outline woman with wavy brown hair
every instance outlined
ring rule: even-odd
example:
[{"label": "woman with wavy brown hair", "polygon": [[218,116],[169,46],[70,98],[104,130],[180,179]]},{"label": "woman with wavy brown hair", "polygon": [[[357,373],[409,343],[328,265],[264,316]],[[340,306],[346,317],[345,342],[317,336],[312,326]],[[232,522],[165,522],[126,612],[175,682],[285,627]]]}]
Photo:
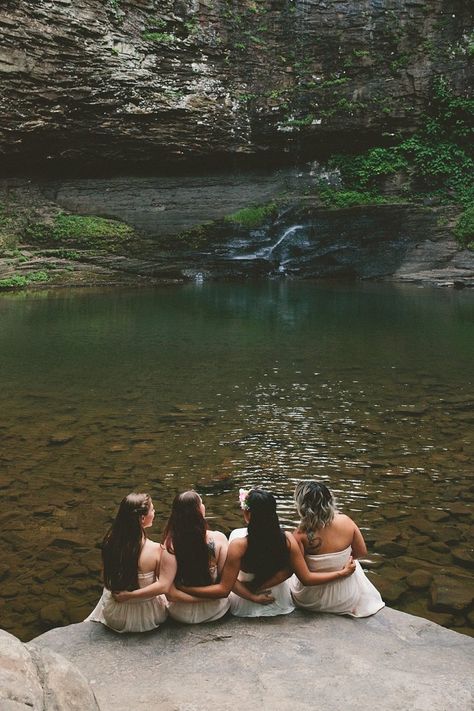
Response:
[{"label": "woman with wavy brown hair", "polygon": [[[205,515],[205,508],[200,496],[194,491],[190,490],[176,496],[173,501],[171,513],[163,533],[163,543],[166,553],[174,559],[176,571],[174,584],[167,595],[169,603],[168,609],[170,617],[178,621],[191,624],[218,620],[227,612],[229,605],[227,598],[210,600],[195,598],[177,589],[177,586],[186,585],[202,587],[213,584],[218,580],[225,563],[228,541],[223,533],[209,530]],[[158,591],[158,583],[116,596],[118,600],[138,600]]]},{"label": "woman with wavy brown hair", "polygon": [[[173,582],[176,572],[176,560],[160,544],[150,540],[145,530],[153,524],[155,512],[151,498],[147,493],[131,493],[122,499],[115,520],[103,540],[102,551],[104,578],[104,591],[98,604],[86,621],[100,622],[118,632],[142,632],[157,628],[167,618],[167,603],[164,593],[168,592]],[[146,599],[119,603],[114,598],[113,592],[131,590],[149,585],[154,582],[154,595]]]}]

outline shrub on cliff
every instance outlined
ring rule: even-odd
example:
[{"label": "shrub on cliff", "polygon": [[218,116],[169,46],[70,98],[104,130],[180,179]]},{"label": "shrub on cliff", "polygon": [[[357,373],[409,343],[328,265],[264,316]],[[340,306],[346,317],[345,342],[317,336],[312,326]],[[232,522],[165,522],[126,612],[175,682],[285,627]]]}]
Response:
[{"label": "shrub on cliff", "polygon": [[470,249],[474,250],[474,203],[460,216],[454,230],[455,235],[462,246],[464,246]]},{"label": "shrub on cliff", "polygon": [[468,207],[474,200],[474,188],[472,178],[474,171],[473,137],[474,99],[455,96],[447,81],[441,77],[434,83],[431,101],[428,107],[423,125],[417,133],[394,146],[386,148],[376,147],[359,156],[335,155],[330,162],[330,167],[338,167],[346,189],[365,192],[375,191],[381,178],[403,172],[409,177],[412,192],[435,196],[441,202],[454,202]]}]

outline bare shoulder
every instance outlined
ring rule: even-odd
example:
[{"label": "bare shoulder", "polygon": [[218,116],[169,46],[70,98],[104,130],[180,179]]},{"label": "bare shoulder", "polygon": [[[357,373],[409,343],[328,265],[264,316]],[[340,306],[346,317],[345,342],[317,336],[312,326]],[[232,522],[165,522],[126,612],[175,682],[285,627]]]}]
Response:
[{"label": "bare shoulder", "polygon": [[337,526],[342,529],[349,530],[353,530],[356,525],[354,521],[350,517],[345,514],[337,513],[334,519],[333,523]]},{"label": "bare shoulder", "polygon": [[216,543],[223,544],[228,544],[228,540],[224,533],[223,533],[219,531],[210,531],[207,533],[209,533]]},{"label": "bare shoulder", "polygon": [[235,554],[238,555],[243,555],[247,549],[248,544],[247,541],[247,537],[243,538],[236,538],[231,541],[229,545],[229,555]]},{"label": "bare shoulder", "polygon": [[148,540],[149,546],[149,552],[155,554],[157,558],[161,557],[161,555],[164,549],[160,542],[151,541],[149,538]]}]

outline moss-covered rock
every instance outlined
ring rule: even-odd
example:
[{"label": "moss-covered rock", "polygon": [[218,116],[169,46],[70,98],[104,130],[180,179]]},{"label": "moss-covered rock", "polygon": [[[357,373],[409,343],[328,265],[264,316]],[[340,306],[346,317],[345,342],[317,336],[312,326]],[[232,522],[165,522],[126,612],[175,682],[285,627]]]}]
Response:
[{"label": "moss-covered rock", "polygon": [[131,227],[120,221],[91,216],[72,215],[59,213],[49,222],[30,223],[25,230],[25,237],[33,242],[50,245],[74,246],[84,249],[103,249],[109,252],[115,253],[126,248],[134,235],[134,231]]}]

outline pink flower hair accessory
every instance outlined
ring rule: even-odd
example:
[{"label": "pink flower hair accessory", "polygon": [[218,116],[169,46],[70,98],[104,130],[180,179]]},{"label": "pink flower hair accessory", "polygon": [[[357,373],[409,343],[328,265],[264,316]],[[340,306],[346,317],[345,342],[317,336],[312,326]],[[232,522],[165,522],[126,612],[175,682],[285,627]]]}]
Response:
[{"label": "pink flower hair accessory", "polygon": [[240,488],[239,491],[239,498],[240,506],[242,510],[246,511],[250,510],[247,502],[247,498],[250,492],[249,491],[242,488]]}]

